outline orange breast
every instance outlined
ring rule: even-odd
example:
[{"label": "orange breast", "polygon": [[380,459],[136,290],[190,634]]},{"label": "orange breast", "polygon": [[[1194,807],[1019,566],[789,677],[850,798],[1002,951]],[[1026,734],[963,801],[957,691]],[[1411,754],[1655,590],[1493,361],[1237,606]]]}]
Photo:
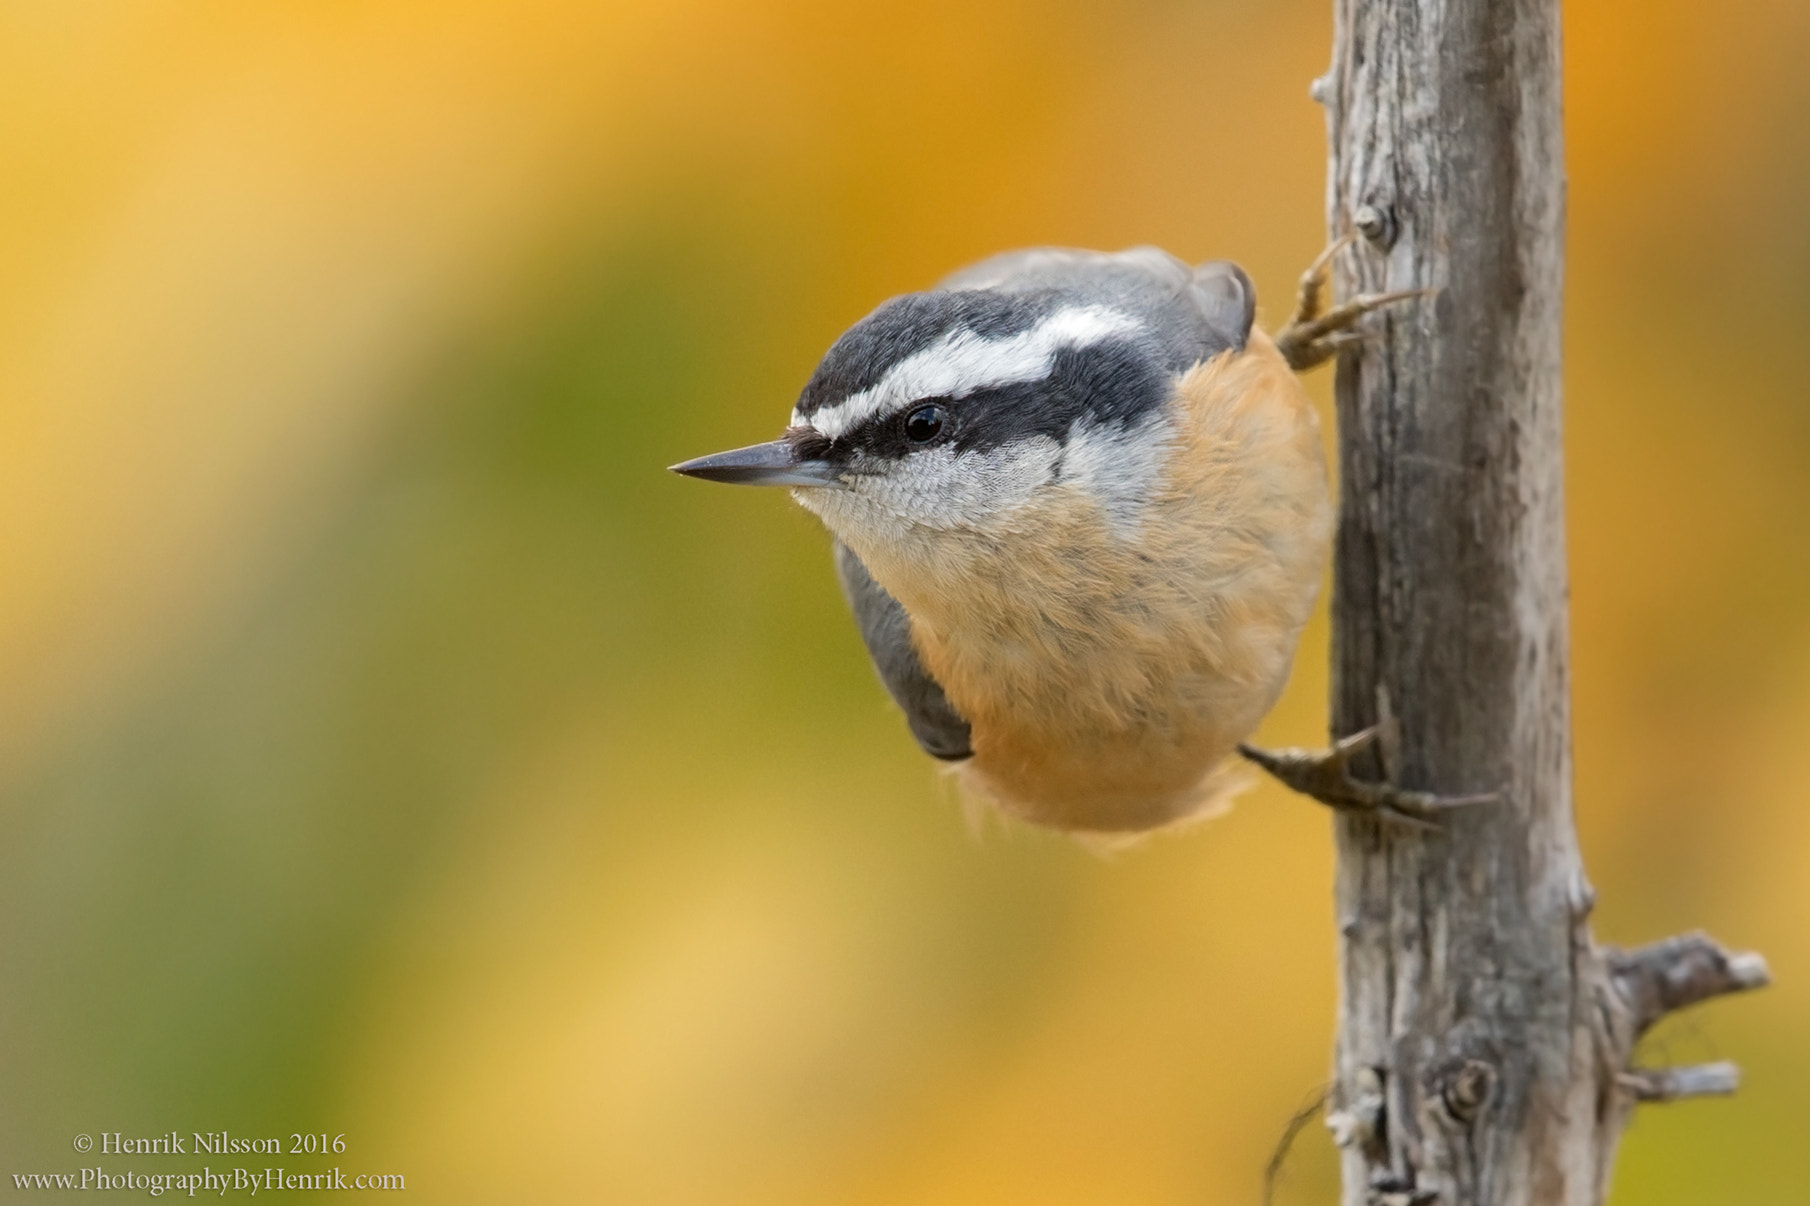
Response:
[{"label": "orange breast", "polygon": [[1332,513],[1317,419],[1296,378],[1262,332],[1254,331],[1248,349],[1204,363],[1182,380],[1174,404],[1173,443],[1155,490],[1132,534],[1116,529],[1080,487],[1057,485],[992,558],[934,582],[903,582],[895,592],[912,615],[913,636],[926,665],[972,728],[975,756],[959,771],[966,786],[1013,815],[1062,830],[1134,833],[1200,814],[1223,796],[1234,777],[1216,768],[1269,710],[1286,679],[1296,640],[1313,604],[1327,555]]}]

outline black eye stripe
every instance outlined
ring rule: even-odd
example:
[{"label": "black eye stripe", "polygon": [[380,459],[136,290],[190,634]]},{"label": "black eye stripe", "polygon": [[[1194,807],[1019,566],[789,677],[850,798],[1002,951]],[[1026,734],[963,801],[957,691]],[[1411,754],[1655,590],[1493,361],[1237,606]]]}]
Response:
[{"label": "black eye stripe", "polygon": [[799,426],[787,429],[785,437],[801,459],[828,459],[833,453],[833,441],[809,426]]},{"label": "black eye stripe", "polygon": [[[1098,426],[1125,427],[1165,404],[1174,391],[1175,378],[1135,340],[1109,340],[1083,348],[1058,348],[1047,377],[978,389],[957,399],[943,395],[913,399],[901,408],[866,420],[821,448],[822,459],[847,464],[870,461],[876,466],[900,460],[929,447],[947,447],[956,452],[988,451],[1017,441],[1041,437],[1065,444],[1075,424],[1084,419]],[[940,424],[933,433],[924,423],[908,431],[913,416],[930,407],[941,409]]]}]

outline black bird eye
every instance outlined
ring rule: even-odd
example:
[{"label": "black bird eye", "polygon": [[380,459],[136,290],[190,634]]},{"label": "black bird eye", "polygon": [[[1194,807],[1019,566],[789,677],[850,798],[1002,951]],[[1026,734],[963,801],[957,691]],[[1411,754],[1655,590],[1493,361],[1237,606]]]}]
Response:
[{"label": "black bird eye", "polygon": [[947,412],[941,405],[930,404],[917,407],[908,414],[905,421],[905,433],[910,440],[916,443],[926,443],[934,439],[943,430],[947,417]]}]

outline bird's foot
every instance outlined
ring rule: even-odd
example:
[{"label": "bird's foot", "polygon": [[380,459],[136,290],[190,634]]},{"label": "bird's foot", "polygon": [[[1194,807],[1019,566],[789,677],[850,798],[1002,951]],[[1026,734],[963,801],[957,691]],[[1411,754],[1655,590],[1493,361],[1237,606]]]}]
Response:
[{"label": "bird's foot", "polygon": [[1453,797],[1399,788],[1387,783],[1358,780],[1349,773],[1352,758],[1377,743],[1384,729],[1378,724],[1339,740],[1329,750],[1296,749],[1265,750],[1244,743],[1237,746],[1240,754],[1298,793],[1304,794],[1338,810],[1370,815],[1423,830],[1437,829],[1434,818],[1454,808],[1497,801],[1497,792]]},{"label": "bird's foot", "polygon": [[1295,310],[1286,326],[1275,337],[1276,346],[1292,369],[1299,373],[1323,363],[1343,349],[1360,343],[1365,336],[1353,328],[1364,315],[1392,304],[1427,294],[1427,290],[1407,290],[1359,295],[1343,303],[1327,307],[1331,264],[1335,255],[1353,240],[1349,234],[1326,246],[1300,278]]}]

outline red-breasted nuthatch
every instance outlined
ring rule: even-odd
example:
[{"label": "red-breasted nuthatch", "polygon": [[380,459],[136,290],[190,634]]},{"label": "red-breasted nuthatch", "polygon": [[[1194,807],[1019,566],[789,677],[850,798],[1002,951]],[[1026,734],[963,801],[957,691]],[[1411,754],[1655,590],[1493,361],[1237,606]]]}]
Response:
[{"label": "red-breasted nuthatch", "polygon": [[1327,559],[1333,515],[1318,420],[1293,370],[1325,357],[1353,318],[1380,298],[1318,314],[1325,256],[1303,281],[1303,311],[1278,344],[1253,325],[1255,292],[1243,270],[1223,260],[1192,268],[1154,247],[1111,254],[1046,248],[999,255],[955,274],[930,291],[890,299],[836,340],[802,393],[780,440],[674,465],[681,474],[722,482],[786,487],[832,531],[841,583],[880,676],[925,751],[955,765],[966,787],[1010,814],[1064,831],[1137,833],[1202,812],[1233,780],[1221,764],[1256,727],[1281,691]]}]

